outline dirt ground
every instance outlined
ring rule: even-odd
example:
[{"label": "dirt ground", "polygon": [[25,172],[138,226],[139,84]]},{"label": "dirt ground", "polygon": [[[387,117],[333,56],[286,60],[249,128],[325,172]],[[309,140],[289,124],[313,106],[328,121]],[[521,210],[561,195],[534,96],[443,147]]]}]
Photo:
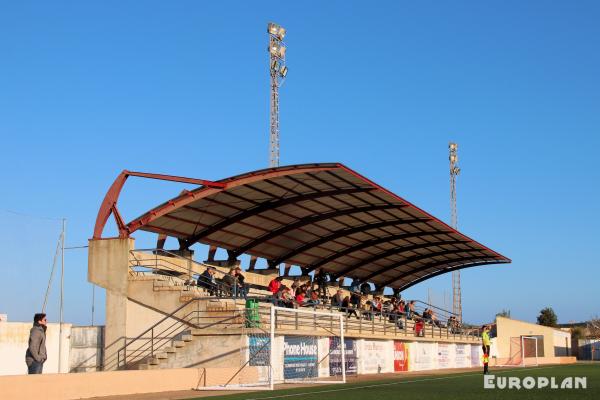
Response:
[{"label": "dirt ground", "polygon": [[[244,391],[207,391],[186,390],[182,391],[177,391],[153,393],[121,395],[117,396],[95,397],[88,400],[177,400],[188,399],[198,397],[204,397],[219,396],[238,393],[244,393]],[[482,368],[462,368],[460,369],[447,369],[426,371],[410,372],[404,372],[377,374],[373,374],[347,377],[347,383],[353,383],[364,382],[405,377],[410,378],[450,374],[455,373],[480,371]],[[276,385],[275,389],[289,389],[304,386],[300,385],[283,384]],[[316,386],[311,383],[311,387]]]}]

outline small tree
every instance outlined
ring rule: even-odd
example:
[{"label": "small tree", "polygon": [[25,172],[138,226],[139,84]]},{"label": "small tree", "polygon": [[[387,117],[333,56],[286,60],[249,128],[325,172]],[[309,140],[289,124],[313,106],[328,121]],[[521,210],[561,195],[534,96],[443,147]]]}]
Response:
[{"label": "small tree", "polygon": [[501,317],[510,318],[510,316],[511,314],[509,309],[503,309],[502,311],[496,314],[496,317]]},{"label": "small tree", "polygon": [[557,317],[554,311],[551,307],[546,307],[540,311],[540,315],[537,318],[537,323],[540,325],[552,327],[556,327],[557,325]]},{"label": "small tree", "polygon": [[589,333],[589,337],[592,338],[600,338],[600,318],[596,317],[587,322],[587,329]]}]

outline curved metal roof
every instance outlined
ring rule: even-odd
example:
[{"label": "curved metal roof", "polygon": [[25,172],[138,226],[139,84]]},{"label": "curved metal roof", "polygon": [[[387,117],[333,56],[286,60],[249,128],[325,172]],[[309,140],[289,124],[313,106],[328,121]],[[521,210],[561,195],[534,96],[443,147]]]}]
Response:
[{"label": "curved metal roof", "polygon": [[[306,273],[321,267],[336,277],[348,276],[370,281],[376,285],[404,289],[431,277],[454,270],[479,265],[511,262],[509,259],[460,233],[426,212],[339,163],[297,165],[260,170],[213,182],[196,180],[202,186],[192,191],[185,191],[180,195],[158,206],[127,224],[120,222],[116,204],[119,188],[114,196],[103,204],[104,215],[99,214],[94,237],[99,237],[110,211],[114,212],[122,237],[138,230],[149,231],[178,238],[182,247],[188,247],[197,242],[226,249],[231,258],[246,254],[266,258],[272,267],[281,263],[301,266]],[[144,176],[138,173],[128,173],[133,175]]]}]

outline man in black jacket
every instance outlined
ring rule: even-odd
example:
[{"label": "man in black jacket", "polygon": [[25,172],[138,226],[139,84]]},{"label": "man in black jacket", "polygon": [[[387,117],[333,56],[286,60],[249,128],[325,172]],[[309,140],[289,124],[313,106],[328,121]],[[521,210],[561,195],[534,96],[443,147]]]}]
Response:
[{"label": "man in black jacket", "polygon": [[43,365],[47,358],[46,346],[45,345],[47,324],[46,319],[46,314],[42,313],[36,313],[34,316],[34,324],[30,331],[30,335],[28,344],[28,348],[26,352],[26,363],[28,367],[28,374],[41,374],[43,369]]}]

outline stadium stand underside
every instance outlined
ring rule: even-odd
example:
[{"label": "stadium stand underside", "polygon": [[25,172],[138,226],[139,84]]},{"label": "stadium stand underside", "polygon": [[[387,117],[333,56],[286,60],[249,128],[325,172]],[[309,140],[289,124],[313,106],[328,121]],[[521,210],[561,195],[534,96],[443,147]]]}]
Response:
[{"label": "stadium stand underside", "polygon": [[[213,182],[204,180],[125,171],[117,178],[105,197],[96,221],[93,239],[100,239],[108,218],[113,214],[121,237],[126,238],[138,229],[159,234],[159,247],[168,235],[177,239],[182,251],[197,243],[225,249],[232,264],[244,253],[252,256],[251,269],[258,257],[266,259],[270,268],[276,268],[281,264],[300,267],[304,276],[320,267],[334,278],[349,277],[371,282],[379,289],[386,287],[402,290],[440,274],[473,266],[511,262],[508,258],[471,239],[407,201],[338,162],[287,166],[255,171]],[[183,192],[126,224],[116,208],[119,194],[128,176],[134,176],[198,184],[198,189]]]}]

